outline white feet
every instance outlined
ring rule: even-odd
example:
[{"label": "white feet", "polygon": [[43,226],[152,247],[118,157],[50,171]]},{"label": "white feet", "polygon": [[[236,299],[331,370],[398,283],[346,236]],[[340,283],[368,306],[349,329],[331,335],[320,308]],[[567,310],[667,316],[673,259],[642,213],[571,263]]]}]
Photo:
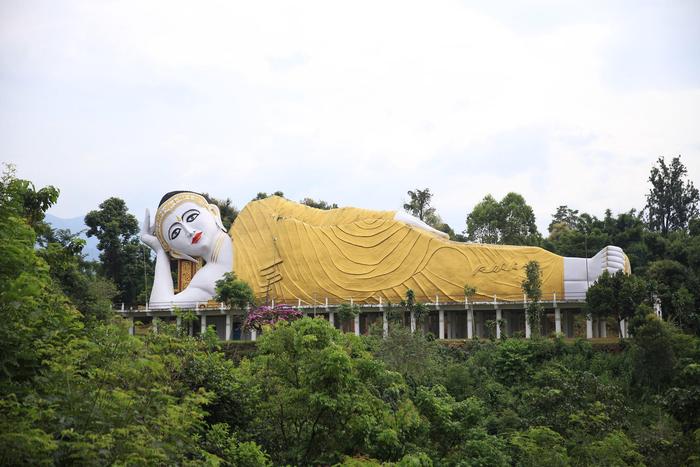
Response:
[{"label": "white feet", "polygon": [[606,246],[593,257],[594,258],[589,259],[589,269],[594,272],[595,276],[594,281],[606,270],[612,275],[619,271],[624,271],[626,258],[621,248],[614,246]]},{"label": "white feet", "polygon": [[583,299],[589,286],[593,284],[604,271],[608,271],[611,275],[621,270],[629,272],[629,267],[626,256],[621,248],[614,246],[607,246],[601,250],[594,256],[588,259],[584,258],[564,258],[564,284],[565,298],[570,299]]}]

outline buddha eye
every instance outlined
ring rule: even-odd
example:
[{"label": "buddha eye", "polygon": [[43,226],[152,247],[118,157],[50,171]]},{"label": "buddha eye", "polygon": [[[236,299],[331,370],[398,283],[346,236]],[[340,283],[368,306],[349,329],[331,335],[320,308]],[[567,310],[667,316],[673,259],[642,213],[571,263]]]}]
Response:
[{"label": "buddha eye", "polygon": [[194,212],[188,215],[185,219],[188,223],[192,222],[199,216],[199,212],[195,211]]},{"label": "buddha eye", "polygon": [[182,229],[179,227],[178,227],[170,231],[170,240],[173,240],[178,237]]}]

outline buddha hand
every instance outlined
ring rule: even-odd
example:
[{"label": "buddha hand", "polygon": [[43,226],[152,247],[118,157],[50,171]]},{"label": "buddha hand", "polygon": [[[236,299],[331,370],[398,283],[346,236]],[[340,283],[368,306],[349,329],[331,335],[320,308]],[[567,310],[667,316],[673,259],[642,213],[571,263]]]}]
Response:
[{"label": "buddha hand", "polygon": [[140,234],[140,238],[143,243],[148,246],[157,253],[163,249],[158,239],[154,234],[154,227],[151,223],[150,218],[150,211],[146,208],[144,220],[142,224]]}]

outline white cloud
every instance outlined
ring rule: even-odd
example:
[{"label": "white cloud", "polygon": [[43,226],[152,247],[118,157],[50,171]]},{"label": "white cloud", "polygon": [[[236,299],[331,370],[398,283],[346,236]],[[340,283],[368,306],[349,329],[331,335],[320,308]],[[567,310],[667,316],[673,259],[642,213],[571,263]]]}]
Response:
[{"label": "white cloud", "polygon": [[498,197],[519,190],[535,208],[542,230],[559,203],[600,214],[607,206],[619,211],[642,206],[647,173],[656,156],[682,154],[692,176],[700,173],[700,82],[674,87],[657,74],[653,83],[633,75],[625,77],[617,66],[611,82],[611,50],[633,50],[633,43],[649,44],[646,34],[662,34],[669,56],[656,48],[652,56],[664,62],[689,60],[677,42],[692,35],[685,10],[661,8],[668,23],[651,32],[641,27],[653,16],[646,10],[637,17],[633,5],[615,10],[600,2],[568,13],[558,2],[534,2],[516,8],[526,19],[516,20],[512,11],[493,11],[491,5],[474,6],[460,2],[206,2],[63,2],[5,4],[0,21],[0,57],[3,71],[0,116],[0,147],[25,177],[64,188],[57,215],[80,215],[110,195],[122,196],[135,211],[156,203],[163,191],[185,187],[230,197],[241,206],[257,192],[281,189],[294,198],[310,196],[345,204],[382,209],[399,209],[407,188],[431,186],[439,212],[459,231],[468,210],[489,191]]}]

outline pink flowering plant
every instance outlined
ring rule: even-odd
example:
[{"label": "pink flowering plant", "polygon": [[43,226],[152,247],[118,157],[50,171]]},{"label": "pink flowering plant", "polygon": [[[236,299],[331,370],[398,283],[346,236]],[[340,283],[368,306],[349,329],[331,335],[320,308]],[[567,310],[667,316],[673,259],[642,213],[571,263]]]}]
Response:
[{"label": "pink flowering plant", "polygon": [[281,321],[285,321],[290,322],[303,317],[303,313],[289,305],[280,304],[273,307],[266,305],[258,307],[249,311],[244,323],[245,329],[254,329],[260,332],[264,326],[271,326]]}]

